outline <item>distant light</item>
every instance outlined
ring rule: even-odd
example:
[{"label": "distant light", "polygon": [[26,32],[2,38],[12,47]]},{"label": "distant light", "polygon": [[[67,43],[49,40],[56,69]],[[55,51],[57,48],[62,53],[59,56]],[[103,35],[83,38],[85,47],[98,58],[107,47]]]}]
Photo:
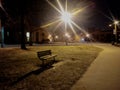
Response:
[{"label": "distant light", "polygon": [[117,25],[119,22],[120,21],[115,20],[114,23],[115,24]]},{"label": "distant light", "polygon": [[50,41],[50,42],[54,41],[52,39],[52,35],[50,34],[49,33],[48,38]]},{"label": "distant light", "polygon": [[30,32],[26,32],[27,41],[29,42],[30,38]]},{"label": "distant light", "polygon": [[89,39],[90,35],[91,34],[86,34],[86,38],[87,36]]},{"label": "distant light", "polygon": [[48,36],[49,39],[52,37],[50,33]]},{"label": "distant light", "polygon": [[58,36],[55,36],[56,39],[58,39]]},{"label": "distant light", "polygon": [[85,41],[84,37],[83,39],[82,37],[81,41]]},{"label": "distant light", "polygon": [[50,39],[49,38],[50,42],[51,42],[54,40]]},{"label": "distant light", "polygon": [[65,36],[69,38],[70,38],[70,35],[67,33],[65,33]]},{"label": "distant light", "polygon": [[68,36],[68,33],[65,33],[65,36]]},{"label": "distant light", "polygon": [[113,24],[109,24],[109,27],[113,26],[111,25]]},{"label": "distant light", "polygon": [[30,35],[30,32],[27,32],[26,34],[26,38],[27,36],[29,39]]},{"label": "distant light", "polygon": [[9,32],[7,32],[7,36],[9,37]]}]

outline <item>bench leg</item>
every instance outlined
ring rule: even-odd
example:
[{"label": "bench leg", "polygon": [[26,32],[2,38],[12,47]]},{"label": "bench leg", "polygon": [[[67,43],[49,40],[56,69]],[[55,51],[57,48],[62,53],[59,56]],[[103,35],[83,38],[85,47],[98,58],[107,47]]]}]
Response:
[{"label": "bench leg", "polygon": [[46,65],[45,64],[43,59],[42,62],[42,66]]},{"label": "bench leg", "polygon": [[55,62],[55,57],[53,57],[53,61]]}]

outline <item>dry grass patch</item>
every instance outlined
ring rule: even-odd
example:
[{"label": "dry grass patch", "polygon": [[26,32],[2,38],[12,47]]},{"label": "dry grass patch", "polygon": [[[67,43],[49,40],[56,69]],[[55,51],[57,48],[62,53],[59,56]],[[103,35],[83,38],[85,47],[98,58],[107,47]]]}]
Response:
[{"label": "dry grass patch", "polygon": [[[0,88],[5,89],[12,90],[16,90],[20,89],[25,90],[69,90],[74,83],[80,78],[87,69],[88,67],[94,60],[102,49],[88,45],[84,45],[79,46],[38,46],[28,47],[28,50],[22,50],[18,48],[8,48],[0,49]],[[53,54],[57,54],[58,55],[56,59],[59,62],[53,65],[53,67],[43,71],[43,72],[34,73],[36,72],[35,69],[39,69],[37,71],[41,70],[41,68],[39,67],[41,63],[39,59],[37,57],[36,51],[37,53],[37,51],[48,50],[48,49],[52,50]],[[15,82],[16,81],[17,81],[14,85],[10,86],[11,83]]]}]

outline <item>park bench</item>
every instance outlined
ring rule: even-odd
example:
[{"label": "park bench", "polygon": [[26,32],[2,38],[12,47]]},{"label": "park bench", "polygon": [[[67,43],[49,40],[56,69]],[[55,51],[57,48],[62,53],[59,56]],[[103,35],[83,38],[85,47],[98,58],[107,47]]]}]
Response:
[{"label": "park bench", "polygon": [[55,61],[55,57],[58,55],[53,55],[51,51],[52,50],[44,50],[46,51],[41,51],[37,52],[38,59],[39,58],[42,62],[42,66],[50,65],[54,63]]}]

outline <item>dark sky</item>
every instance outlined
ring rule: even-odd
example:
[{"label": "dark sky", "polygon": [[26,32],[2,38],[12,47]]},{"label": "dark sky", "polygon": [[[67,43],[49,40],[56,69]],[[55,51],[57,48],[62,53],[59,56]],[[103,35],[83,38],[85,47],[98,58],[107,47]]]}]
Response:
[{"label": "dark sky", "polygon": [[109,18],[113,19],[113,17],[118,20],[120,19],[120,9],[119,0],[92,0],[96,5],[96,13],[95,11],[96,14],[94,18],[96,18],[96,20],[95,20],[98,25],[96,25],[104,28],[105,27],[110,23],[112,23],[112,22]]},{"label": "dark sky", "polygon": [[93,0],[96,4],[97,8],[103,12],[108,15],[110,14],[110,12],[117,18],[119,18],[120,13],[120,9],[119,0]]},{"label": "dark sky", "polygon": [[[82,14],[84,16],[80,17],[79,15],[76,21],[76,22],[85,27],[91,27],[89,26],[94,27],[103,27],[103,28],[110,22],[112,22],[106,17],[111,17],[112,19],[111,13],[116,19],[120,19],[120,8],[119,1],[117,0],[73,0],[75,1],[71,0],[68,0],[71,6],[75,7],[80,5],[81,3],[81,1],[86,1],[84,2],[90,1],[94,3],[94,7],[90,8],[88,8],[88,13],[87,11]],[[28,1],[29,3],[28,2],[29,6],[28,4],[29,13],[32,15],[30,16],[33,24],[34,25],[38,26],[48,22],[49,21],[51,21],[51,19],[56,19],[54,18],[60,14],[57,14],[53,8],[45,1],[47,0],[24,0],[22,1]],[[11,17],[14,19],[15,17],[19,15],[19,7],[22,6],[22,3],[20,6],[20,3],[18,3],[23,0],[4,0],[3,1],[5,2],[3,3],[7,12],[10,16]],[[59,0],[63,3],[64,3],[65,0]],[[53,4],[55,0],[51,0],[49,1],[53,1]],[[91,10],[91,14],[90,12]],[[85,20],[82,20],[83,19]],[[80,23],[81,22],[83,23]]]}]

